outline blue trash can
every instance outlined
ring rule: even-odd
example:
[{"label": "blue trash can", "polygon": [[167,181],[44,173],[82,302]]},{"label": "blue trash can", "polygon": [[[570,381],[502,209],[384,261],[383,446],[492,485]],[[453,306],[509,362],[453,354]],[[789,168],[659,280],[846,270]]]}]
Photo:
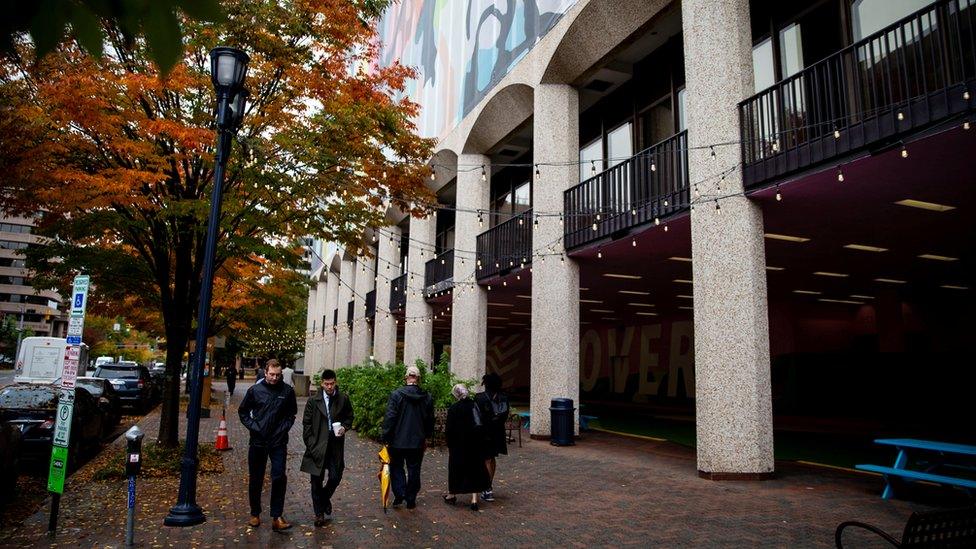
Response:
[{"label": "blue trash can", "polygon": [[551,444],[558,446],[574,445],[574,411],[573,400],[568,398],[553,398],[551,402],[550,410],[551,414]]}]

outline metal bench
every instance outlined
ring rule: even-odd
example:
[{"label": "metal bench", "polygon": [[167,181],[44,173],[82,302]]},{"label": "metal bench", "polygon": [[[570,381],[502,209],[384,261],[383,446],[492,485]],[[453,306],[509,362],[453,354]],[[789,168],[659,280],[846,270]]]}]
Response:
[{"label": "metal bench", "polygon": [[881,537],[895,547],[959,548],[976,546],[976,505],[963,508],[918,512],[913,513],[907,522],[900,541],[877,527],[857,521],[847,521],[840,524],[835,531],[835,544],[838,549],[843,549],[842,536],[846,527],[856,527],[865,529]]}]

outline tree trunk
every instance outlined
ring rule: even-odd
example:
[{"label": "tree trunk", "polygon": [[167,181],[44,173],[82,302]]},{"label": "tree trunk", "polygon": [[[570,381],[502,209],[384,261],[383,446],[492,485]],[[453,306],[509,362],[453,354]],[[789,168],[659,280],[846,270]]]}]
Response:
[{"label": "tree trunk", "polygon": [[161,410],[157,441],[162,446],[172,448],[177,447],[179,439],[179,423],[181,372],[183,354],[188,341],[188,327],[179,319],[185,315],[177,314],[172,326],[167,326],[166,381],[161,406]]}]

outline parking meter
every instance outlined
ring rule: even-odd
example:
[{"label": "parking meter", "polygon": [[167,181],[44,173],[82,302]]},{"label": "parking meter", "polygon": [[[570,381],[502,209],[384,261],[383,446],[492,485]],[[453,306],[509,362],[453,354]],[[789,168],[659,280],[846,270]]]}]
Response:
[{"label": "parking meter", "polygon": [[128,478],[128,505],[126,529],[126,546],[131,548],[134,544],[134,521],[136,477],[140,471],[142,459],[142,442],[145,434],[140,430],[138,426],[133,426],[125,433],[126,445],[127,449],[126,454],[126,475]]},{"label": "parking meter", "polygon": [[138,426],[134,426],[125,433],[127,446],[126,477],[133,477],[138,475],[141,469],[142,442],[145,434],[140,430]]}]

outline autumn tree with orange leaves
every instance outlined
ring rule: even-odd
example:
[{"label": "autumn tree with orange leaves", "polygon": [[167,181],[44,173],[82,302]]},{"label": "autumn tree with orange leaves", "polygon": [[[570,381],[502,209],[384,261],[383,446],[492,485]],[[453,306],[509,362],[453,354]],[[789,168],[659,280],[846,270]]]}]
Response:
[{"label": "autumn tree with orange leaves", "polygon": [[[35,271],[35,285],[47,282],[64,288],[74,273],[91,274],[94,296],[120,304],[129,299],[154,304],[162,319],[167,343],[167,379],[159,432],[160,443],[177,445],[180,360],[192,331],[199,295],[215,148],[214,97],[209,75],[208,50],[218,45],[241,47],[251,55],[247,83],[252,99],[233,147],[227,171],[217,253],[218,272],[241,278],[233,282],[254,285],[271,269],[300,265],[300,238],[308,236],[339,241],[357,248],[364,228],[381,226],[385,207],[390,204],[421,215],[420,205],[433,201],[423,182],[432,143],[417,136],[412,120],[419,108],[401,93],[412,71],[402,66],[377,67],[376,19],[389,1],[309,0],[223,1],[226,18],[218,24],[182,19],[183,60],[161,80],[143,39],[130,40],[110,21],[101,21],[106,39],[103,56],[92,59],[71,39],[36,63],[28,40],[18,40],[15,54],[5,56],[0,71],[0,165],[3,175],[0,208],[13,213],[43,213],[37,230],[50,239],[48,245],[27,250],[28,266]],[[215,307],[239,309],[243,299],[229,287],[215,298]],[[234,322],[217,314],[214,322]]]}]

